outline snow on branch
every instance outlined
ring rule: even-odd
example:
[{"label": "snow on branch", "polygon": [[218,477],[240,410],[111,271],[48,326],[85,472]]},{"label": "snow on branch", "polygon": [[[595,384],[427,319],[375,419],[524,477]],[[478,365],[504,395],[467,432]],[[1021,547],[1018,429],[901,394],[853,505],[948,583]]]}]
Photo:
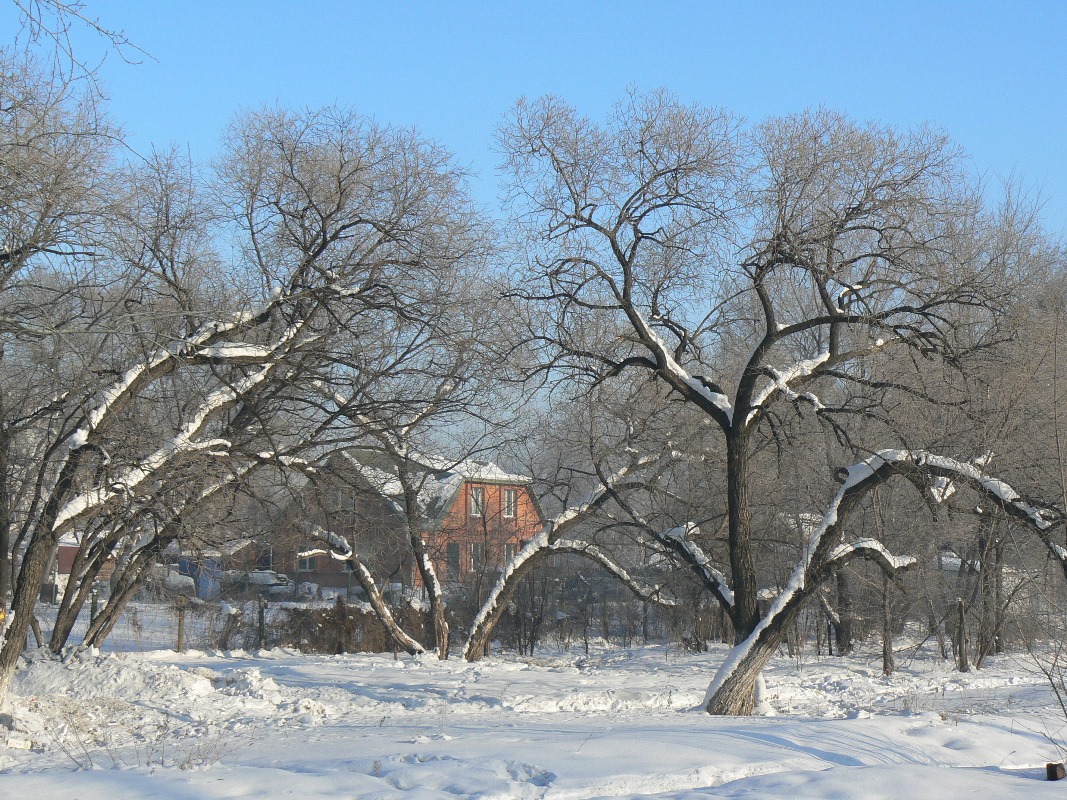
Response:
[{"label": "snow on branch", "polygon": [[807,383],[809,379],[825,373],[824,369],[868,356],[884,348],[892,341],[879,338],[867,347],[844,353],[823,352],[811,358],[801,360],[787,367],[779,368],[768,366],[761,367],[763,375],[769,382],[752,398],[750,410],[745,418],[745,426],[749,425],[759,413],[768,407],[772,401],[781,396],[795,403],[800,402],[809,403],[817,413],[827,409],[818,396],[811,392],[798,390],[797,385]]},{"label": "snow on branch", "polygon": [[878,540],[871,538],[866,538],[850,543],[841,544],[834,548],[827,557],[827,564],[840,564],[858,557],[867,559],[876,562],[886,574],[891,576],[916,564],[917,560],[912,556],[895,556]]},{"label": "snow on branch", "polygon": [[[303,527],[303,532],[310,538],[327,544],[329,548],[328,554],[335,560],[346,561],[350,559],[353,554],[352,547],[346,538],[331,531],[326,530],[317,525],[310,524]],[[299,557],[304,558],[320,554],[324,555],[328,552],[319,548],[313,552],[309,550],[307,554],[301,553]]]},{"label": "snow on branch", "polygon": [[677,605],[673,599],[662,597],[662,586],[649,587],[640,583],[631,576],[628,571],[597,546],[589,543],[564,541],[550,545],[545,549],[554,553],[567,553],[586,557],[595,562],[613,575],[629,589],[635,596],[646,602],[653,602],[666,606],[672,606]]},{"label": "snow on branch", "polygon": [[176,364],[208,361],[250,364],[265,363],[276,359],[278,351],[292,341],[304,327],[301,323],[289,326],[271,346],[257,346],[223,342],[226,336],[240,332],[256,321],[268,318],[274,309],[284,298],[274,297],[259,310],[237,315],[228,322],[213,322],[206,325],[193,335],[181,341],[159,349],[145,361],[130,368],[114,383],[102,391],[99,401],[86,415],[84,422],[68,439],[68,446],[73,450],[86,446],[92,433],[106,424],[128,400],[150,382],[174,368]]},{"label": "snow on branch", "polygon": [[[327,544],[329,548],[328,553],[331,558],[347,562],[351,567],[353,575],[366,594],[372,609],[395,642],[410,655],[424,654],[425,649],[421,644],[402,629],[391,612],[381,593],[373,576],[353,549],[345,537],[314,524],[302,525],[302,530],[308,537]],[[297,553],[300,558],[326,553],[327,551],[317,548]]]},{"label": "snow on branch", "polygon": [[969,463],[919,450],[881,450],[858,464],[845,469],[844,481],[846,485],[854,485],[878,471],[886,469],[899,472],[909,471],[924,474],[931,480],[941,478],[971,486],[975,490],[985,495],[1012,516],[1029,524],[1041,532],[1046,532],[1055,526],[1061,526],[1067,523],[1067,515],[1051,504],[1026,499],[1008,483],[984,473],[981,468],[989,461],[989,457],[984,456]]},{"label": "snow on branch", "polygon": [[[830,352],[825,352],[811,359],[802,360],[789,367],[780,370],[772,367],[765,368],[765,374],[770,380],[770,384],[762,389],[752,400],[752,409],[746,417],[746,424],[779,393],[795,401],[803,396],[790,387],[791,382],[811,375],[819,367],[827,362],[830,358]],[[815,396],[808,393],[803,394],[817,410],[821,410],[824,406]]]},{"label": "snow on branch", "polygon": [[735,602],[734,595],[725,577],[712,563],[703,550],[691,537],[699,534],[699,527],[691,522],[658,534],[652,533],[656,538],[681,555],[684,560],[698,570],[705,584],[718,598],[727,609],[732,608]]},{"label": "snow on branch", "polygon": [[679,364],[666,344],[638,311],[631,307],[631,320],[645,346],[651,350],[656,358],[658,366],[671,376],[681,385],[704,400],[720,414],[724,423],[729,425],[733,417],[733,407],[728,397],[719,387],[700,376],[694,376]]},{"label": "snow on branch", "polygon": [[65,502],[58,512],[52,526],[54,532],[59,532],[69,527],[78,519],[104,506],[134,493],[156,476],[161,468],[181,455],[199,452],[216,456],[229,450],[230,442],[223,439],[196,441],[194,438],[216,414],[228,408],[244,394],[266,381],[274,371],[275,364],[270,364],[229,385],[215,390],[204,399],[193,417],[168,441],[154,452],[144,457],[139,465],[128,469],[107,481],[106,485],[98,485],[75,495]]},{"label": "snow on branch", "polygon": [[465,648],[465,658],[474,659],[499,619],[508,600],[517,585],[516,581],[541,557],[567,533],[608,502],[620,489],[644,482],[643,472],[675,456],[674,452],[634,458],[631,463],[602,480],[601,485],[592,491],[580,502],[565,509],[553,519],[546,521],[540,532],[529,540],[499,574],[495,583],[473,621]]}]

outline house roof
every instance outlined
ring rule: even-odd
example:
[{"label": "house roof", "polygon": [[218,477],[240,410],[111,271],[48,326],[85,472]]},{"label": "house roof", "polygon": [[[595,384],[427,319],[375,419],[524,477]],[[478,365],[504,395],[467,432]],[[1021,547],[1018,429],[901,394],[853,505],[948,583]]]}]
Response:
[{"label": "house roof", "polygon": [[252,538],[241,538],[216,543],[211,547],[202,547],[190,546],[189,542],[182,543],[177,541],[170,542],[164,552],[171,555],[195,555],[199,557],[218,559],[232,556],[255,542]]},{"label": "house roof", "polygon": [[[494,463],[469,460],[457,462],[420,455],[414,461],[425,469],[414,474],[418,488],[418,510],[425,526],[431,530],[439,527],[458,493],[466,483],[478,483],[521,486],[531,483],[531,477],[507,472]],[[375,492],[386,498],[398,513],[404,513],[403,492],[394,461],[387,456],[375,451],[345,451],[345,457],[356,472]]]}]

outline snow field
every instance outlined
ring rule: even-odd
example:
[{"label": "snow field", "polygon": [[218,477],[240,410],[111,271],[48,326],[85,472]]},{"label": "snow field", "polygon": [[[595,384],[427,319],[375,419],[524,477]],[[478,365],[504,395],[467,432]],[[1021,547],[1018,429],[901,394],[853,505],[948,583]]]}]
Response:
[{"label": "snow field", "polygon": [[12,739],[36,742],[39,752],[0,746],[1,796],[75,797],[85,800],[124,798],[572,798],[843,797],[1061,797],[1067,785],[1043,782],[1045,761],[1059,760],[1065,722],[1044,677],[1025,657],[998,656],[983,672],[960,674],[933,658],[898,659],[903,667],[891,678],[881,676],[875,657],[774,660],[767,676],[774,717],[716,719],[694,709],[726,648],[695,655],[660,646],[627,650],[600,649],[589,656],[547,655],[526,662],[506,657],[474,663],[382,655],[311,656],[288,651],[110,654],[88,651],[61,663],[41,656],[19,671],[6,710],[15,720]]}]

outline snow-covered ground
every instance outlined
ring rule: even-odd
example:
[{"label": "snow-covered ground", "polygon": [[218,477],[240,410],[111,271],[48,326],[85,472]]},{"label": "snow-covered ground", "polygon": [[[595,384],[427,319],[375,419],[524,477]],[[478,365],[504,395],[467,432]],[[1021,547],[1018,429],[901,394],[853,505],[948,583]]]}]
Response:
[{"label": "snow-covered ground", "polygon": [[0,797],[96,800],[224,798],[559,798],[646,797],[681,799],[716,797],[803,798],[1030,798],[1067,795],[1067,783],[1044,782],[1044,762],[1061,759],[1065,720],[1045,679],[1026,656],[999,656],[980,672],[962,675],[934,658],[898,656],[899,674],[884,679],[877,658],[776,660],[767,675],[775,717],[716,719],[694,709],[725,649],[698,655],[659,646],[629,650],[600,649],[591,656],[546,654],[528,661],[502,657],[477,664],[385,655],[313,656],[278,650],[255,654],[157,651],[119,654],[85,653],[64,663],[42,658],[19,672],[5,710],[15,719],[11,742],[33,741],[37,750],[0,747]]}]

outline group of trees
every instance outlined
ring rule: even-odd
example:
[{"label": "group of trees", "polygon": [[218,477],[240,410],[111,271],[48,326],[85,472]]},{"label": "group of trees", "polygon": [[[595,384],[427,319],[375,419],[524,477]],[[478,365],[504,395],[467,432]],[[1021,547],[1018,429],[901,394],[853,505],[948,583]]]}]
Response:
[{"label": "group of trees", "polygon": [[[0,694],[5,692],[34,621],[36,598],[62,535],[76,533],[82,545],[48,645],[61,650],[104,562],[118,561],[114,590],[84,640],[99,644],[165,548],[243,531],[239,514],[271,487],[309,480],[347,448],[377,449],[394,466],[413,559],[428,593],[434,650],[448,657],[447,593],[422,542],[417,499],[431,458],[492,452],[533,474],[550,520],[501,572],[470,624],[463,655],[479,658],[528,577],[551,557],[568,553],[605,569],[647,603],[676,604],[694,591],[730,619],[736,646],[708,691],[710,713],[750,713],[760,674],[803,608],[822,603],[839,622],[851,607],[848,576],[862,558],[892,581],[932,561],[934,523],[983,571],[1013,558],[1023,569],[1050,560],[1067,577],[1058,339],[1063,322],[1063,251],[1014,193],[992,204],[951,142],[932,129],[902,132],[818,110],[753,125],[661,92],[627,97],[600,123],[554,98],[519,102],[501,125],[499,139],[510,195],[503,214],[477,209],[451,156],[413,131],[382,126],[343,109],[250,111],[233,120],[216,162],[203,166],[169,150],[134,159],[95,94],[10,56],[0,66],[0,581],[9,612],[0,655]],[[400,630],[359,551],[327,529],[306,531],[351,567],[398,643],[414,653],[428,646]],[[1005,592],[990,578],[988,637],[997,641]]]}]

